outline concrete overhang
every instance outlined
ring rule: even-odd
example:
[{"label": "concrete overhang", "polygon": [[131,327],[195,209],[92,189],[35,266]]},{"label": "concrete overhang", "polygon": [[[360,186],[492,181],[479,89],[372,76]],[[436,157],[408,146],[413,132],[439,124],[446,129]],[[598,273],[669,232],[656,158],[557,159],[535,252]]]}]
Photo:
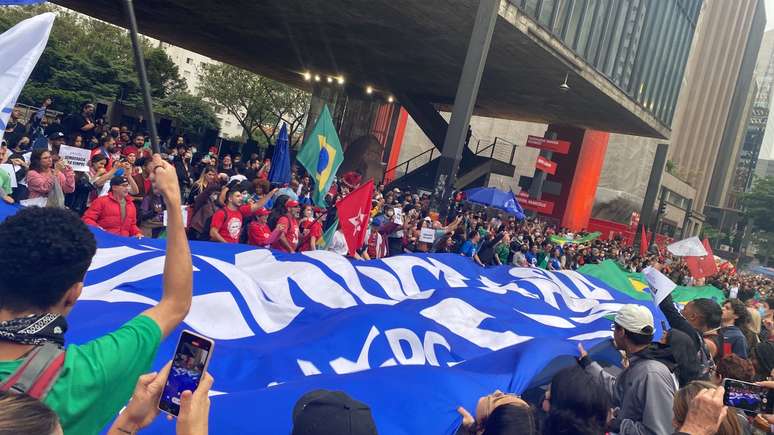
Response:
[{"label": "concrete overhang", "polygon": [[[454,98],[478,4],[476,0],[237,0],[221,1],[199,0],[134,0],[140,31],[144,34],[297,87],[310,87],[301,74],[306,71],[327,75],[343,75],[352,90],[361,90],[368,84],[381,93],[403,93],[424,98],[448,110]],[[619,133],[668,139],[670,130],[606,78],[507,0],[502,0],[490,50],[474,113],[481,116],[548,123],[559,123]],[[60,5],[126,27],[120,0],[53,0]],[[568,73],[569,92],[561,92],[558,87],[564,80]]]}]

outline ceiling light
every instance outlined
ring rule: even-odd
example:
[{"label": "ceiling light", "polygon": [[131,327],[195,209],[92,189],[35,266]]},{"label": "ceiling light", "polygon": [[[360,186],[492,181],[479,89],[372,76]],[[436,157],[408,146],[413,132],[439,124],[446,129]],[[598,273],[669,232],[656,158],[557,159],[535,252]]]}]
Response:
[{"label": "ceiling light", "polygon": [[315,75],[314,78],[315,81],[318,82],[322,79],[321,78],[319,75]]},{"label": "ceiling light", "polygon": [[369,95],[373,93],[373,88],[371,86],[367,86],[366,89],[366,93]]},{"label": "ceiling light", "polygon": [[330,76],[328,76],[327,79],[327,83],[331,83],[333,82],[333,78]]},{"label": "ceiling light", "polygon": [[339,85],[343,85],[345,81],[343,76],[339,75],[336,80]]},{"label": "ceiling light", "polygon": [[393,96],[389,96],[387,100],[389,104],[390,103],[393,103],[394,101],[394,100]]},{"label": "ceiling light", "polygon": [[312,75],[311,73],[307,71],[308,72],[303,73],[303,78],[304,76],[305,81],[310,81],[312,79]]}]

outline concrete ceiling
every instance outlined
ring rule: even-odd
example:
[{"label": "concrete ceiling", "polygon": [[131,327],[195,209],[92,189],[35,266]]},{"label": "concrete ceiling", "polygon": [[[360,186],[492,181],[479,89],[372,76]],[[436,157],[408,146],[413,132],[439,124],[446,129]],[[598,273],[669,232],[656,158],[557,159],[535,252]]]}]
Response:
[{"label": "concrete ceiling", "polygon": [[[236,65],[297,87],[308,87],[301,74],[306,71],[345,76],[349,88],[360,90],[367,84],[386,94],[401,92],[422,97],[446,107],[453,101],[476,11],[477,0],[250,0],[135,0],[135,7],[141,33],[227,63]],[[548,123],[555,122],[614,132],[653,137],[668,137],[669,129],[633,102],[622,92],[508,2],[503,0],[477,102],[476,115]],[[54,0],[56,4],[126,27],[120,0]],[[568,72],[571,91],[564,93],[558,87]]]}]

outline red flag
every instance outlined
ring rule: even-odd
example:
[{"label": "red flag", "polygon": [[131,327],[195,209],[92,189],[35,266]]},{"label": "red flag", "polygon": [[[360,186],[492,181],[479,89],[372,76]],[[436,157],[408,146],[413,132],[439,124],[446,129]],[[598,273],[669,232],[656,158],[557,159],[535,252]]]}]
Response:
[{"label": "red flag", "polygon": [[346,239],[350,255],[354,255],[356,250],[363,246],[370,219],[371,204],[374,187],[373,179],[363,184],[337,203],[336,207],[340,225],[340,228]]},{"label": "red flag", "polygon": [[717,265],[714,259],[714,255],[708,240],[705,238],[703,242],[704,247],[707,252],[707,256],[698,257],[694,256],[690,257],[685,257],[685,261],[693,277],[698,279],[715,275],[718,271]]},{"label": "red flag", "polygon": [[647,254],[648,248],[647,229],[643,226],[641,234],[640,256],[643,257]]}]

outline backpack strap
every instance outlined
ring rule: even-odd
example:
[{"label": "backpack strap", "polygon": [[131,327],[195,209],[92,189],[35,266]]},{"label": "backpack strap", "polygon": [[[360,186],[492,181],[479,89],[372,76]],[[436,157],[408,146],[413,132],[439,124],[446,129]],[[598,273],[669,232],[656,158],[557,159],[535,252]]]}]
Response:
[{"label": "backpack strap", "polygon": [[0,391],[9,391],[19,394],[26,394],[37,399],[42,399],[48,392],[58,377],[64,362],[65,356],[65,350],[55,343],[48,342],[37,347],[25,357],[19,368],[0,385]]}]

